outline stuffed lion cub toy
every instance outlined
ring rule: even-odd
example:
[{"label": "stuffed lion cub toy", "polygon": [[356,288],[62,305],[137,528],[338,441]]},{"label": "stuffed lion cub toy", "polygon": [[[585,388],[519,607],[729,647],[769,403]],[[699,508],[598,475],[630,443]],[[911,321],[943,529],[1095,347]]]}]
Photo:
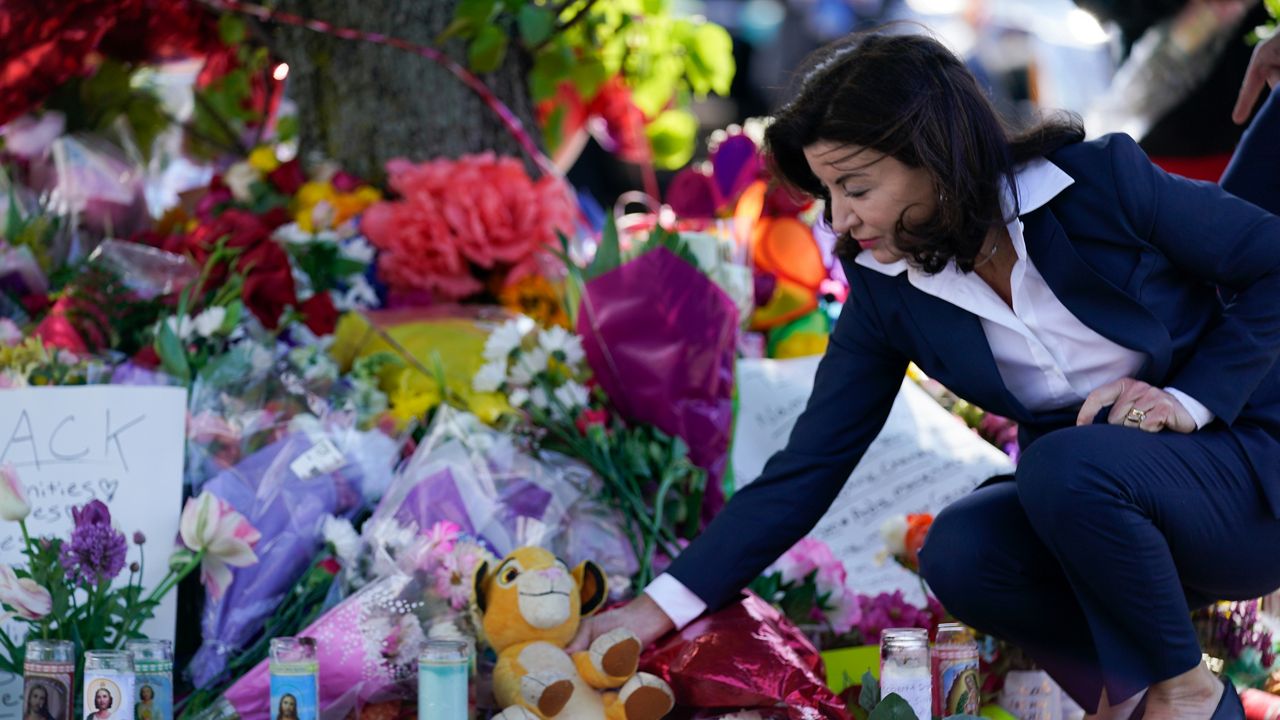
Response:
[{"label": "stuffed lion cub toy", "polygon": [[510,553],[494,568],[483,562],[476,570],[474,585],[476,603],[483,615],[482,627],[488,641],[498,654],[493,683],[497,701],[504,710],[496,717],[502,720],[528,720],[558,718],[573,720],[660,720],[675,704],[670,687],[657,676],[636,672],[642,645],[631,630],[617,629],[595,639],[587,650],[569,655],[564,649],[577,633],[581,619],[598,610],[607,600],[607,584],[602,570],[589,560],[571,570],[551,553],[536,547],[521,547]]}]

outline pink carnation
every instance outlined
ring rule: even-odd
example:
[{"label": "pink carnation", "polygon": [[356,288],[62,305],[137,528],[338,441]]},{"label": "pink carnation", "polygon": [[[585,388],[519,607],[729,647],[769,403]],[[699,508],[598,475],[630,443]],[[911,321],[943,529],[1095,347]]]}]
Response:
[{"label": "pink carnation", "polygon": [[378,203],[366,211],[361,226],[371,243],[380,249],[379,272],[393,290],[409,292],[426,290],[448,300],[460,299],[481,290],[483,286],[472,274],[472,267],[505,270],[525,262],[541,249],[556,246],[558,232],[572,232],[574,216],[572,197],[563,182],[554,178],[530,179],[519,160],[485,153],[452,160],[442,159],[416,164],[398,158],[387,163],[389,186],[402,196],[399,200]]},{"label": "pink carnation", "polygon": [[804,537],[775,562],[771,569],[781,573],[784,582],[801,582],[810,572],[817,571],[815,581],[820,593],[838,593],[845,585],[847,578],[846,571],[842,562],[834,557],[829,547],[822,541]]}]

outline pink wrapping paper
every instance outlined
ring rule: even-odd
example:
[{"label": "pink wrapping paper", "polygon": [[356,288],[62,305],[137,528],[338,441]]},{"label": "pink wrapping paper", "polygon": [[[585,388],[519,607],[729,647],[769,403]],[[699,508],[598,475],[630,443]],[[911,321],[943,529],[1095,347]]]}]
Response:
[{"label": "pink wrapping paper", "polygon": [[[362,589],[324,614],[299,635],[316,639],[320,681],[319,703],[322,717],[342,717],[367,703],[413,696],[416,691],[417,661],[432,623],[449,621],[449,615],[423,618],[424,579],[398,574],[378,581]],[[267,720],[270,716],[270,681],[268,661],[264,660],[243,676],[225,692],[225,696],[242,720]]]},{"label": "pink wrapping paper", "polygon": [[820,655],[808,639],[775,608],[753,594],[747,593],[740,601],[693,623],[654,646],[642,657],[642,669],[660,676],[671,685],[679,706],[699,708],[786,708],[787,717],[793,720],[849,720],[850,716],[844,704],[826,685]]},{"label": "pink wrapping paper", "polygon": [[578,328],[592,373],[625,419],[650,424],[687,442],[692,462],[708,471],[708,487],[703,509],[707,520],[724,504],[720,484],[725,473],[731,437],[734,352],[739,319],[734,302],[697,268],[661,247],[587,282],[578,316]]}]

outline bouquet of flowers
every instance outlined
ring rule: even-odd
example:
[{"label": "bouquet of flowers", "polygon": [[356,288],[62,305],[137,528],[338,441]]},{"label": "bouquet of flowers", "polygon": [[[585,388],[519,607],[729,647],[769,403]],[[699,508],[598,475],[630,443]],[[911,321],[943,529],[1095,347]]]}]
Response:
[{"label": "bouquet of flowers", "polygon": [[881,534],[885,541],[886,551],[898,564],[914,573],[919,574],[919,552],[923,547],[934,517],[926,512],[889,517],[881,527]]},{"label": "bouquet of flowers", "polygon": [[[320,689],[320,711],[326,716],[344,717],[351,711],[359,712],[365,705],[416,696],[417,659],[428,638],[475,638],[475,629],[468,606],[474,565],[484,560],[493,561],[481,545],[460,534],[457,527],[440,523],[406,543],[395,563],[381,576],[327,611],[298,634],[317,640],[319,672],[325,680]],[[269,662],[265,659],[228,688],[220,700],[199,717],[238,717],[244,720],[264,720],[269,717]]]},{"label": "bouquet of flowers", "polygon": [[[68,538],[28,536],[25,520],[32,507],[13,467],[0,465],[0,519],[20,523],[26,567],[0,566],[0,601],[7,612],[5,619],[21,621],[28,636],[75,641],[78,659],[86,649],[121,649],[127,640],[142,637],[140,629],[167,593],[196,568],[200,568],[202,582],[213,592],[224,593],[231,580],[231,567],[244,567],[258,562],[253,548],[259,538],[257,531],[238,513],[208,493],[187,501],[180,520],[180,542],[169,559],[169,572],[152,591],[145,593],[140,581],[146,537],[136,531],[131,538],[139,559],[128,564],[129,575],[123,584],[115,583],[125,569],[130,542],[114,524],[108,507],[98,499],[73,509],[75,527]],[[21,675],[25,655],[20,636],[0,632],[0,669]]]},{"label": "bouquet of flowers", "polygon": [[[445,540],[459,532],[498,556],[524,545],[544,546],[571,564],[590,559],[598,563],[619,587],[625,588],[638,566],[632,548],[623,537],[618,514],[600,503],[600,481],[580,463],[549,452],[536,457],[521,445],[517,436],[484,425],[473,415],[445,406],[437,411],[431,426],[363,528],[363,551],[352,565],[357,586],[386,575],[397,566],[416,537],[425,532]],[[461,599],[469,589],[457,586],[454,598]]]},{"label": "bouquet of flowers", "polygon": [[455,301],[476,296],[487,290],[491,296],[521,278],[536,273],[539,258],[554,247],[558,232],[572,234],[575,216],[572,195],[563,181],[548,177],[536,181],[529,178],[519,160],[489,153],[465,156],[456,160],[440,159],[415,165],[405,160],[391,160],[387,165],[389,185],[401,198],[373,205],[360,224],[372,244],[379,249],[378,270],[390,289],[393,301]]},{"label": "bouquet of flowers", "polygon": [[[189,258],[206,269],[194,297],[201,298],[232,280],[244,309],[271,331],[299,316],[315,334],[329,334],[333,329],[339,309],[376,306],[378,299],[366,277],[374,252],[358,231],[358,215],[381,197],[374,189],[330,167],[319,168],[315,177],[308,180],[296,158],[280,163],[273,147],[256,148],[247,159],[231,166],[225,174],[214,177],[195,209],[194,218],[171,216],[156,229],[135,235],[132,239]],[[188,308],[179,308],[180,324]]]},{"label": "bouquet of flowers", "polygon": [[789,619],[801,625],[819,624],[825,634],[839,636],[847,634],[857,626],[861,619],[861,607],[858,597],[847,585],[847,576],[844,564],[833,555],[826,543],[806,537],[790,549],[751,584],[750,588],[764,599],[779,607]]},{"label": "bouquet of flowers", "polygon": [[651,425],[627,423],[615,414],[603,391],[592,383],[581,338],[561,328],[534,329],[516,319],[496,329],[485,344],[485,364],[476,374],[472,384],[478,392],[502,391],[512,407],[518,409],[526,423],[519,428],[537,447],[580,459],[601,477],[603,497],[624,519],[623,528],[640,563],[632,587],[642,588],[655,575],[655,561],[677,555],[683,542],[695,536],[700,528],[703,495],[706,490],[706,474],[689,460],[688,448],[680,438],[669,436]]},{"label": "bouquet of flowers", "polygon": [[649,426],[683,440],[680,455],[687,453],[691,462],[707,474],[700,520],[710,519],[723,503],[722,482],[726,475],[733,417],[733,377],[739,318],[733,299],[701,271],[694,250],[680,236],[658,229],[624,255],[613,221],[608,223],[592,263],[584,269],[570,264],[569,307],[575,311],[577,332],[591,373],[619,417],[639,427]]}]

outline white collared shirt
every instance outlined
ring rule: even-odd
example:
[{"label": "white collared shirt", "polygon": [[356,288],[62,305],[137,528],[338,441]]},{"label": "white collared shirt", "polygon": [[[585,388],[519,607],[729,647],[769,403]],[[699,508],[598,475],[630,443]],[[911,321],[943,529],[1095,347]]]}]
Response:
[{"label": "white collared shirt", "polygon": [[[1011,276],[1011,307],[976,273],[962,273],[952,264],[932,276],[902,260],[882,264],[864,250],[853,260],[859,265],[893,277],[905,272],[910,283],[918,289],[970,312],[979,317],[1001,377],[1011,394],[1030,411],[1044,411],[1079,405],[1094,389],[1124,377],[1132,377],[1144,363],[1144,354],[1118,345],[1085,325],[1057,298],[1027,254],[1020,217],[1006,225],[1017,257]],[[1023,165],[1016,174],[1020,214],[1041,208],[1075,181],[1068,174],[1044,158]],[[680,628],[707,609],[703,602],[675,578],[665,574],[656,579],[644,590]],[[1213,414],[1200,403],[1175,388],[1167,388],[1194,418],[1199,429],[1213,420]],[[1007,190],[1002,198],[1007,215],[1012,207],[1012,196]]]}]

